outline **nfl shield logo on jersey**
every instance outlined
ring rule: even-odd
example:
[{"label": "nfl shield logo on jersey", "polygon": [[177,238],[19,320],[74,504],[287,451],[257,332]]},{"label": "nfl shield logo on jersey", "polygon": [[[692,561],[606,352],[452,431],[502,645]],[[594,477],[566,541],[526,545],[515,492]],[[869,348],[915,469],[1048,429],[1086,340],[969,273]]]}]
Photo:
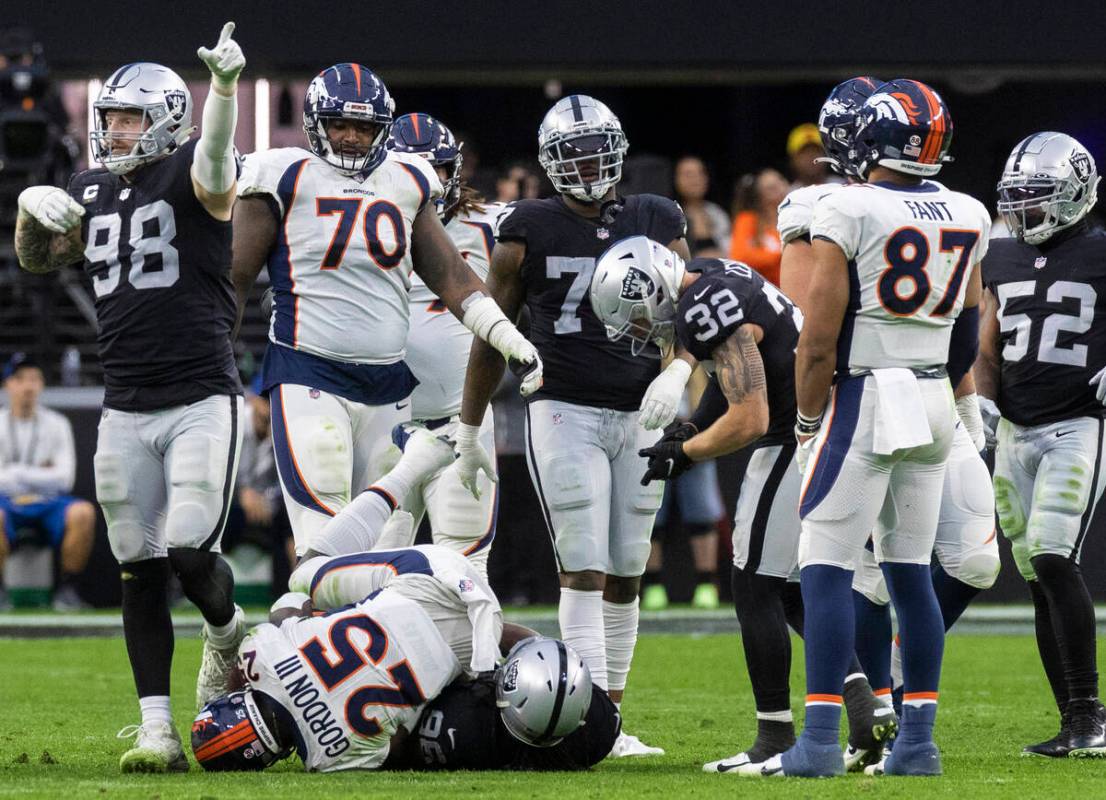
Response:
[{"label": "nfl shield logo on jersey", "polygon": [[1035,269],[1040,269],[1044,268],[1047,262],[1047,256],[1040,256],[1035,259],[1034,264]]},{"label": "nfl shield logo on jersey", "polygon": [[601,227],[597,229],[596,234],[597,238],[604,240],[608,239],[610,235],[609,229]]}]

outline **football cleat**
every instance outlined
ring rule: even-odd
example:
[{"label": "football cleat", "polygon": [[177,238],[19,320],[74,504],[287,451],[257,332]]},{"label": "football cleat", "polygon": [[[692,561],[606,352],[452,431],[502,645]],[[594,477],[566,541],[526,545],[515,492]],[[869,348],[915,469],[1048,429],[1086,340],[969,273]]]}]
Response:
[{"label": "football cleat", "polygon": [[879,776],[884,774],[886,760],[892,751],[891,745],[884,745],[878,761],[863,768],[864,774],[870,776]]},{"label": "football cleat", "polygon": [[702,583],[697,586],[693,595],[692,602],[692,607],[701,610],[716,610],[719,606],[718,588],[712,583]]},{"label": "football cleat", "polygon": [[1106,758],[1106,711],[1096,698],[1081,698],[1069,701],[1066,709],[1070,717],[1069,758]]},{"label": "football cleat", "polygon": [[760,763],[752,763],[737,768],[738,774],[744,777],[832,777],[846,774],[841,751],[836,743],[828,745],[809,744],[800,738],[791,748]]},{"label": "football cleat", "polygon": [[871,772],[866,769],[865,773],[871,775],[927,776],[942,775],[940,754],[936,744],[931,741],[916,743],[897,741],[890,753],[876,765],[870,768]]},{"label": "football cleat", "polygon": [[662,584],[651,584],[643,589],[640,608],[644,611],[658,611],[666,609],[669,604],[669,600],[665,586]]},{"label": "football cleat", "polygon": [[1023,757],[1065,758],[1071,753],[1071,717],[1065,706],[1061,714],[1061,726],[1059,732],[1051,738],[1039,743],[1025,746],[1021,753]]},{"label": "football cleat", "polygon": [[243,610],[235,605],[235,633],[231,644],[220,648],[215,647],[210,641],[208,627],[206,622],[201,632],[203,643],[203,652],[200,670],[197,678],[196,695],[197,709],[202,708],[213,699],[227,693],[229,678],[237,662],[238,648],[245,636],[246,630]]},{"label": "football cleat", "polygon": [[623,731],[618,736],[608,758],[617,758],[641,756],[657,756],[664,755],[665,751],[661,748],[647,745],[634,735],[628,734]]},{"label": "football cleat", "polygon": [[159,722],[127,726],[118,732],[117,738],[124,739],[135,737],[136,741],[133,747],[123,754],[120,759],[120,768],[123,773],[159,773],[188,771],[189,763],[184,753],[180,737],[173,725],[166,722]]},{"label": "football cleat", "polygon": [[862,714],[858,714],[856,720],[850,715],[850,730],[849,741],[844,751],[845,766],[849,772],[859,771],[881,759],[885,744],[894,738],[898,731],[898,719],[893,710],[875,700],[870,708],[866,708]]},{"label": "football cleat", "polygon": [[747,752],[740,752],[735,755],[722,759],[706,763],[702,768],[704,772],[711,773],[727,773],[736,771],[739,768],[752,763],[752,760]]}]

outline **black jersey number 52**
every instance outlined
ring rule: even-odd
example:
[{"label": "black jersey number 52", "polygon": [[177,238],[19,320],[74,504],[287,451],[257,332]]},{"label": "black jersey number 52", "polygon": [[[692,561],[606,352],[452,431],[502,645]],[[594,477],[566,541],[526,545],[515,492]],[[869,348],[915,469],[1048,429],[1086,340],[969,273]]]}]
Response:
[{"label": "black jersey number 52", "polygon": [[[175,284],[179,277],[179,253],[170,243],[176,235],[175,219],[172,207],[162,199],[152,203],[135,208],[131,215],[129,243],[131,248],[128,267],[125,273],[121,262],[120,245],[122,218],[118,212],[94,216],[89,220],[85,256],[89,264],[104,263],[107,270],[94,276],[93,287],[97,298],[110,294],[118,288],[122,282],[128,281],[136,289],[164,288]],[[160,255],[160,269],[148,270],[144,268],[149,256]],[[143,234],[149,222],[156,222],[156,233],[148,236]]]}]

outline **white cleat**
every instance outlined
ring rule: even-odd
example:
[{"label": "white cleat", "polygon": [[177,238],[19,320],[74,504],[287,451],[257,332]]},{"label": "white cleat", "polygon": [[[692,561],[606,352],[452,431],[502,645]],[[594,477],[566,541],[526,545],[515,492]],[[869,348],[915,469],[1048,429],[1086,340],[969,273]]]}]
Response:
[{"label": "white cleat", "polygon": [[728,773],[733,772],[746,765],[752,763],[748,753],[742,752],[727,758],[706,763],[702,768],[704,772],[711,773]]},{"label": "white cleat", "polygon": [[117,737],[122,739],[137,737],[133,747],[120,757],[120,768],[123,773],[159,773],[188,771],[189,763],[183,751],[182,743],[178,733],[171,723],[161,722],[127,726],[118,732]]},{"label": "white cleat", "polygon": [[885,767],[885,763],[891,751],[890,747],[885,746],[882,751],[879,760],[874,763],[864,767],[863,771],[865,775],[872,776],[880,776],[884,775]]},{"label": "white cleat", "polygon": [[621,732],[616,740],[608,758],[617,758],[641,756],[658,756],[666,754],[662,748],[646,745],[636,736]]},{"label": "white cleat", "polygon": [[217,648],[210,643],[208,628],[206,622],[201,632],[203,643],[203,652],[201,665],[197,680],[196,693],[197,708],[199,709],[215,698],[227,693],[230,675],[237,662],[238,649],[246,633],[244,614],[241,608],[235,605],[235,633],[232,643],[222,648]]},{"label": "white cleat", "polygon": [[408,465],[420,476],[429,476],[452,464],[456,457],[453,446],[446,438],[437,436],[425,428],[416,428],[405,443],[400,463]]},{"label": "white cleat", "polygon": [[762,762],[756,763],[751,762],[736,768],[735,772],[740,776],[745,777],[785,777],[784,769],[782,763],[781,755],[777,754]]}]

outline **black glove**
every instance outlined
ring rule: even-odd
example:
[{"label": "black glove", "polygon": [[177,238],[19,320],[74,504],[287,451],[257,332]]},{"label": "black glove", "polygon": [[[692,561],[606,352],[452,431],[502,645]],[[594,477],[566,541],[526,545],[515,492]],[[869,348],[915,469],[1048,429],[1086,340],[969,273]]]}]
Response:
[{"label": "black glove", "polygon": [[651,447],[639,450],[639,456],[648,458],[648,467],[641,480],[641,485],[645,486],[654,480],[666,480],[674,478],[688,470],[694,462],[684,453],[682,441],[670,440],[666,441],[663,439]]},{"label": "black glove", "polygon": [[660,442],[669,442],[673,441],[682,442],[686,441],[691,438],[699,432],[697,427],[692,422],[677,422],[672,423],[665,428]]}]

